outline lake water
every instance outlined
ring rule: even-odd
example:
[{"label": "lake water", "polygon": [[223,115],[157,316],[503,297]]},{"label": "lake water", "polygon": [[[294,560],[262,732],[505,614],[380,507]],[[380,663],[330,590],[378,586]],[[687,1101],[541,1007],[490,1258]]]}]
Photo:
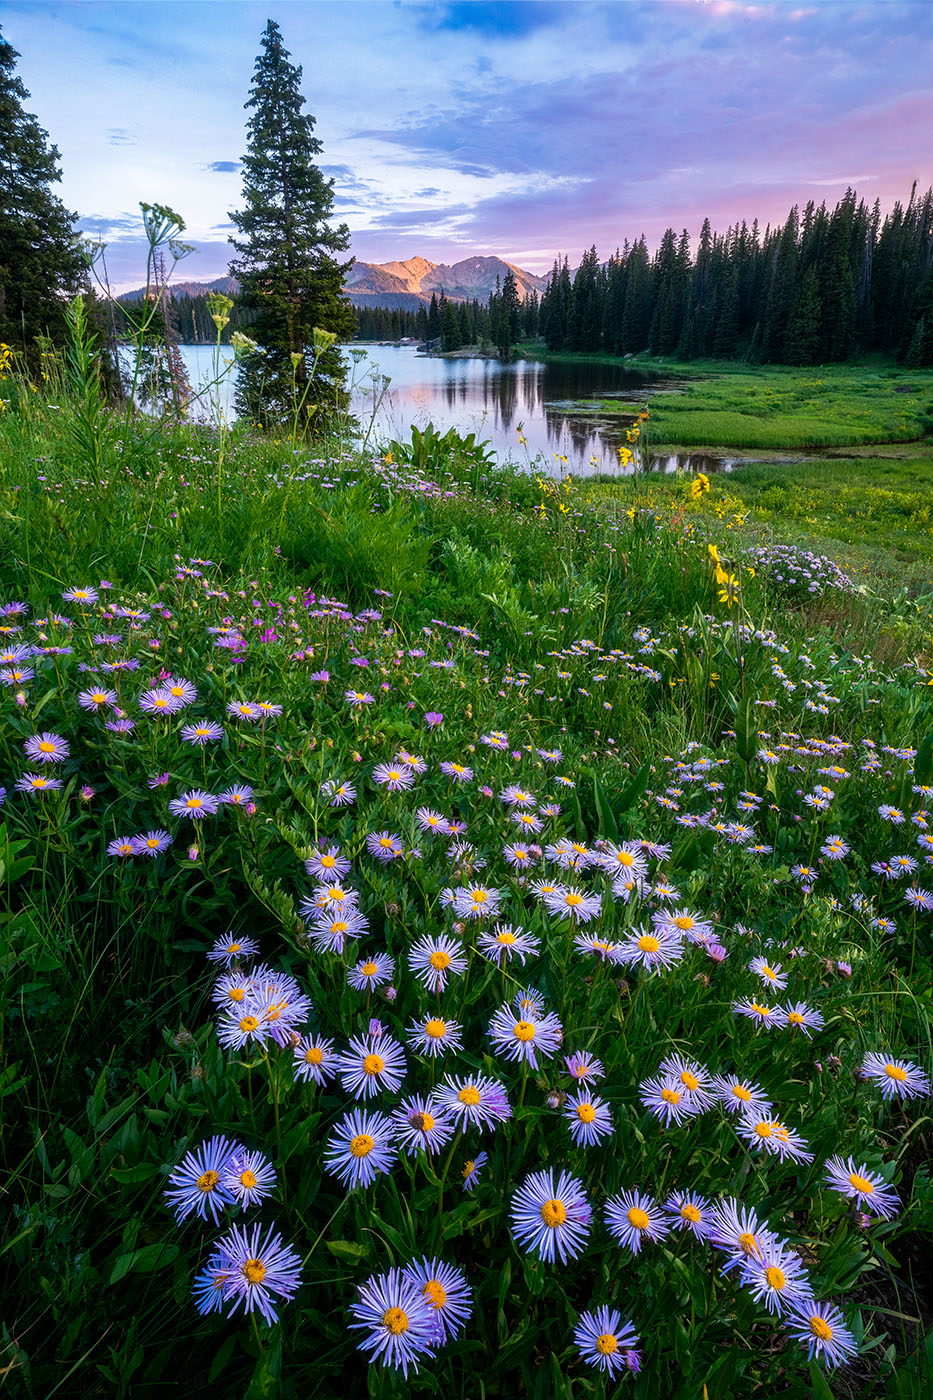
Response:
[{"label": "lake water", "polygon": [[[632,418],[660,386],[670,391],[672,382],[613,364],[518,361],[509,363],[477,358],[446,358],[422,355],[412,346],[381,345],[351,346],[347,352],[352,373],[352,408],[373,444],[409,440],[412,424],[421,429],[431,422],[441,433],[452,427],[462,434],[475,433],[477,441],[486,442],[501,462],[509,459],[555,475],[620,474],[618,447],[625,444],[625,431],[632,419],[598,412],[600,399],[615,399],[631,407]],[[738,458],[683,453],[648,457],[650,470],[729,471]],[[212,378],[214,359],[211,347],[183,345],[182,352],[192,385],[196,387]],[[232,418],[233,372],[220,386],[223,409]],[[391,381],[380,401],[381,375]],[[592,399],[592,410],[580,405]],[[223,358],[233,358],[224,346]]]}]

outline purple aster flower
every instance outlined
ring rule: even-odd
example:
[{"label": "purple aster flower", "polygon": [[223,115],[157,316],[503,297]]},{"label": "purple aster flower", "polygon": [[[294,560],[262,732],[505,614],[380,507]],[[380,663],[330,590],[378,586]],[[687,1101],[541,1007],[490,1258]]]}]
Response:
[{"label": "purple aster flower", "polygon": [[23,745],[27,758],[32,761],[44,764],[62,762],[69,756],[70,752],[69,744],[63,737],[50,732],[44,732],[26,740]]},{"label": "purple aster flower", "polygon": [[93,587],[80,587],[78,588],[70,588],[62,593],[62,597],[64,601],[75,601],[82,605],[89,605],[94,603],[98,600],[99,594]]},{"label": "purple aster flower", "polygon": [[426,935],[419,939],[410,949],[408,955],[409,966],[428,991],[437,994],[445,989],[449,977],[459,976],[466,971],[468,965],[460,944],[443,933],[434,937]]},{"label": "purple aster flower", "polygon": [[349,783],[328,779],[321,786],[321,794],[331,807],[338,808],[353,804],[356,798],[356,789]]},{"label": "purple aster flower", "polygon": [[221,1211],[225,1206],[235,1204],[234,1192],[226,1185],[226,1178],[239,1147],[236,1142],[221,1134],[202,1143],[199,1148],[186,1154],[182,1161],[169,1176],[167,1189],[164,1193],[179,1222],[193,1213],[206,1220],[209,1211],[215,1224]]},{"label": "purple aster flower", "polygon": [[116,838],[109,843],[106,848],[107,855],[118,857],[122,859],[134,856],[138,854],[134,842],[134,838],[126,836],[122,836]]},{"label": "purple aster flower", "polygon": [[444,761],[439,764],[440,771],[454,783],[464,783],[472,781],[474,774],[472,769],[466,766],[457,763]]},{"label": "purple aster flower", "polygon": [[606,1102],[597,1096],[583,1092],[568,1099],[562,1115],[569,1126],[575,1146],[590,1147],[599,1143],[612,1133],[612,1117],[610,1108]]},{"label": "purple aster flower", "polygon": [[155,857],[172,845],[172,838],[169,833],[163,830],[155,830],[135,835],[132,839],[136,854],[146,856]]},{"label": "purple aster flower", "polygon": [[414,785],[414,776],[410,768],[403,764],[379,764],[373,771],[372,777],[375,783],[385,787],[387,791],[397,792],[409,789]]},{"label": "purple aster flower", "polygon": [[77,697],[79,705],[84,709],[93,712],[99,712],[118,703],[118,696],[116,691],[102,686],[94,686],[79,693]]},{"label": "purple aster flower", "polygon": [[764,1151],[767,1155],[777,1155],[782,1162],[786,1159],[799,1162],[808,1162],[813,1160],[812,1154],[806,1151],[806,1143],[800,1136],[789,1129],[779,1120],[770,1117],[746,1112],[740,1121],[737,1130],[749,1145]]},{"label": "purple aster flower", "polygon": [[453,903],[454,912],[458,917],[467,919],[496,918],[501,910],[502,893],[498,890],[479,885],[470,885],[455,892]]},{"label": "purple aster flower", "polygon": [[617,960],[634,966],[643,965],[649,972],[660,973],[662,968],[670,967],[683,958],[683,940],[668,928],[657,927],[648,932],[636,925],[618,947]]},{"label": "purple aster flower", "polygon": [[345,877],[351,870],[351,861],[343,855],[338,846],[325,844],[320,850],[304,862],[307,873],[320,882],[331,881]]},{"label": "purple aster flower", "polygon": [[671,1194],[664,1203],[663,1208],[674,1228],[684,1230],[696,1238],[705,1242],[709,1240],[713,1225],[713,1205],[706,1198],[694,1192],[684,1192],[678,1191]]},{"label": "purple aster flower", "polygon": [[420,1261],[412,1263],[404,1271],[408,1278],[419,1287],[432,1313],[439,1345],[455,1338],[464,1330],[472,1311],[470,1290],[465,1275],[461,1269],[438,1258],[423,1257]]},{"label": "purple aster flower", "polygon": [[216,722],[202,721],[183,726],[181,730],[181,737],[184,742],[203,747],[212,742],[219,742],[223,737],[224,731],[222,726]]},{"label": "purple aster flower", "polygon": [[517,1242],[527,1250],[537,1253],[543,1261],[565,1263],[577,1257],[585,1247],[592,1219],[592,1213],[582,1184],[568,1172],[562,1171],[556,1181],[553,1169],[530,1174],[513,1196],[510,1214],[513,1233]]},{"label": "purple aster flower", "polygon": [[574,1341],[583,1360],[606,1375],[614,1378],[626,1369],[638,1370],[629,1358],[638,1354],[634,1351],[639,1341],[631,1322],[623,1322],[620,1312],[604,1306],[592,1311],[583,1311],[574,1330]]},{"label": "purple aster flower", "polygon": [[429,711],[424,714],[424,723],[429,729],[433,729],[441,725],[444,719],[444,715],[440,712]]},{"label": "purple aster flower", "polygon": [[217,796],[218,805],[247,806],[253,801],[253,788],[248,785],[242,784],[229,787]]},{"label": "purple aster flower", "polygon": [[510,1060],[527,1064],[533,1069],[539,1069],[539,1056],[545,1060],[552,1059],[561,1044],[563,1033],[560,1021],[553,1013],[534,1014],[535,1008],[517,1013],[507,1004],[499,1008],[493,1015],[488,1032],[494,1051]]},{"label": "purple aster flower", "polygon": [[818,1302],[811,1299],[792,1303],[785,1323],[792,1338],[807,1347],[808,1360],[819,1359],[830,1368],[852,1361],[857,1354],[857,1348],[853,1335],[844,1325],[844,1316],[838,1307],[828,1302]]},{"label": "purple aster flower", "polygon": [[275,1171],[269,1160],[261,1151],[238,1147],[229,1162],[223,1178],[223,1185],[245,1209],[261,1202],[269,1196],[275,1185]]},{"label": "purple aster flower", "polygon": [[249,723],[258,722],[262,717],[261,712],[256,704],[246,701],[232,701],[227,706],[227,712],[232,718]]},{"label": "purple aster flower", "polygon": [[423,1056],[433,1058],[462,1048],[461,1029],[459,1022],[445,1019],[437,1014],[413,1022],[407,1027],[406,1036],[409,1046]]},{"label": "purple aster flower", "polygon": [[371,1186],[378,1174],[390,1172],[397,1154],[390,1117],[381,1113],[355,1109],[343,1118],[329,1138],[324,1156],[325,1170],[336,1176],[348,1190]]},{"label": "purple aster flower", "polygon": [[809,1007],[802,1001],[783,1007],[788,1027],[793,1030],[799,1030],[809,1039],[813,1031],[821,1030],[825,1024],[823,1015],[819,1010]]},{"label": "purple aster flower", "polygon": [[233,963],[257,953],[260,945],[252,938],[236,938],[232,934],[217,940],[206,955],[209,962],[220,963],[229,968]]},{"label": "purple aster flower", "polygon": [[320,1036],[308,1036],[300,1039],[293,1049],[293,1067],[295,1079],[299,1081],[309,1080],[318,1085],[322,1086],[337,1075],[337,1057],[334,1051],[334,1041]]},{"label": "purple aster flower", "polygon": [[402,1046],[391,1037],[384,1035],[374,1039],[351,1038],[348,1049],[337,1058],[337,1069],[344,1091],[358,1098],[366,1099],[387,1090],[393,1093],[399,1089],[406,1071],[406,1063]]},{"label": "purple aster flower", "polygon": [[344,697],[351,707],[357,709],[365,705],[369,705],[374,703],[375,698],[371,693],[352,690],[347,690]]},{"label": "purple aster flower", "polygon": [[600,916],[602,909],[602,895],[590,895],[572,887],[559,886],[553,893],[544,897],[544,902],[549,913],[556,917],[570,918],[578,925],[585,924]]},{"label": "purple aster flower", "polygon": [[631,1249],[633,1253],[639,1253],[645,1241],[659,1242],[669,1233],[671,1226],[660,1207],[652,1198],[634,1189],[606,1199],[606,1220],[609,1231],[622,1245]]},{"label": "purple aster flower", "polygon": [[60,790],[63,785],[59,779],[41,774],[25,773],[14,785],[15,791],[34,794],[49,791]]},{"label": "purple aster flower", "polygon": [[540,940],[537,936],[521,930],[516,930],[509,925],[497,924],[492,931],[482,932],[477,939],[477,946],[480,952],[491,961],[496,961],[503,967],[516,958],[524,966],[526,958],[537,956],[540,950]]},{"label": "purple aster flower", "polygon": [[929,1095],[931,1091],[930,1080],[920,1068],[912,1063],[901,1059],[893,1059],[872,1051],[865,1056],[860,1068],[861,1077],[870,1081],[879,1089],[885,1099],[920,1097]]},{"label": "purple aster flower", "polygon": [[589,1052],[577,1052],[572,1055],[564,1058],[564,1062],[570,1075],[581,1084],[595,1083],[606,1076],[603,1064]]},{"label": "purple aster flower", "polygon": [[157,688],[144,692],[139,698],[139,707],[144,713],[158,717],[169,716],[178,712],[183,705],[163,688]]},{"label": "purple aster flower", "polygon": [[347,974],[347,983],[357,991],[369,991],[391,982],[395,965],[394,960],[388,954],[377,954],[361,960]]},{"label": "purple aster flower", "polygon": [[792,1306],[811,1303],[813,1295],[805,1267],[797,1254],[781,1242],[770,1240],[764,1243],[760,1259],[750,1254],[742,1265],[741,1280],[758,1302],[763,1302],[770,1312],[784,1315]]},{"label": "purple aster flower", "polygon": [[867,1165],[856,1166],[851,1155],[845,1162],[839,1157],[830,1157],[825,1164],[825,1179],[831,1187],[870,1212],[887,1220],[897,1214],[900,1204],[898,1195],[878,1174],[870,1171]]},{"label": "purple aster flower", "polygon": [[510,1116],[511,1112],[505,1091],[499,1081],[480,1075],[457,1078],[449,1077],[434,1091],[433,1102],[456,1119],[461,1130],[474,1126],[481,1128],[493,1127]]},{"label": "purple aster flower", "polygon": [[772,1103],[756,1083],[734,1075],[717,1076],[714,1083],[718,1099],[728,1111],[735,1113],[752,1113],[764,1117],[771,1113]]},{"label": "purple aster flower", "polygon": [[488,1154],[484,1152],[478,1152],[475,1158],[465,1162],[461,1172],[463,1183],[462,1190],[472,1192],[477,1184],[488,1159]]},{"label": "purple aster flower", "polygon": [[417,1374],[420,1362],[431,1358],[441,1339],[434,1312],[417,1281],[401,1269],[392,1269],[385,1274],[373,1276],[360,1286],[358,1301],[350,1307],[350,1329],[363,1332],[357,1347],[366,1353],[371,1362],[378,1361],[402,1372],[405,1380],[410,1372]]},{"label": "purple aster flower", "polygon": [[299,1254],[269,1227],[264,1237],[261,1225],[235,1227],[218,1241],[217,1250],[220,1268],[228,1270],[223,1285],[225,1302],[229,1303],[231,1316],[241,1305],[245,1313],[258,1310],[270,1325],[279,1319],[274,1300],[290,1301],[300,1284],[301,1259]]},{"label": "purple aster flower", "polygon": [[219,807],[219,800],[216,796],[200,790],[191,790],[177,798],[170,800],[168,804],[168,810],[171,815],[187,818],[193,820],[200,820],[216,815]]},{"label": "purple aster flower", "polygon": [[369,853],[381,862],[388,863],[404,856],[404,847],[400,836],[386,831],[369,833],[366,838],[366,847]]},{"label": "purple aster flower", "polygon": [[403,1101],[391,1116],[396,1140],[409,1156],[414,1156],[421,1149],[430,1155],[439,1151],[449,1142],[455,1131],[455,1125],[443,1110],[431,1100],[418,1096]]}]

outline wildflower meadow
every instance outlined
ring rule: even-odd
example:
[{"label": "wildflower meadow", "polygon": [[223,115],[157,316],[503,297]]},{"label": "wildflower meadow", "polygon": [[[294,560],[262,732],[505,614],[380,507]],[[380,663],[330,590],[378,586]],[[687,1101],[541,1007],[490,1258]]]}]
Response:
[{"label": "wildflower meadow", "polygon": [[451,440],[426,464],[343,440],[308,448],[288,436],[114,419],[87,424],[53,380],[33,387],[8,372],[0,421],[0,917],[4,1238],[0,1370],[7,1393],[32,1396],[443,1397],[922,1397],[931,1393],[933,730],[930,637],[919,628],[887,635],[884,599],[859,589],[829,557],[708,532],[689,482],[666,513],[640,504],[639,481],[607,498],[490,465],[480,449]]}]

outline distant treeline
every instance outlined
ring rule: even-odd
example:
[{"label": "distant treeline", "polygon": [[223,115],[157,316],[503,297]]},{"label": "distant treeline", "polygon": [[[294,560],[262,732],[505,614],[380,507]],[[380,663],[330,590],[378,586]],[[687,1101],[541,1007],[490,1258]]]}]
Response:
[{"label": "distant treeline", "polygon": [[784,224],[761,232],[756,221],[713,234],[708,219],[704,222],[695,256],[691,255],[688,234],[667,230],[653,259],[642,237],[601,265],[594,246],[571,277],[566,259],[556,261],[541,300],[539,330],[551,350],[623,354],[644,351],[685,360],[710,357],[793,364],[843,362],[872,351],[885,352],[913,368],[933,364],[933,189],[918,199],[915,186],[906,207],[898,203],[882,221],[878,201],[871,209],[850,190],[832,211],[808,203],[802,213],[794,206]]},{"label": "distant treeline", "polygon": [[539,333],[539,299],[533,290],[523,304],[509,298],[509,289],[500,289],[487,300],[451,301],[443,293],[433,294],[429,305],[420,307],[416,311],[369,306],[356,308],[358,338],[362,340],[393,340],[415,338],[421,341],[439,340],[441,350],[450,351],[466,346],[501,347],[505,341],[510,348],[519,339],[534,339]]},{"label": "distant treeline", "polygon": [[[211,317],[207,293],[191,295],[186,293],[169,297],[163,304],[174,336],[180,344],[215,344],[217,337],[217,329]],[[117,337],[121,339],[132,335],[131,317],[142,309],[142,297],[131,300],[119,301],[115,304],[114,327]],[[221,343],[229,343],[234,330],[249,334],[249,328],[255,319],[256,313],[246,309],[234,299],[230,320],[221,333]],[[162,335],[161,318],[157,318],[156,335]]]}]

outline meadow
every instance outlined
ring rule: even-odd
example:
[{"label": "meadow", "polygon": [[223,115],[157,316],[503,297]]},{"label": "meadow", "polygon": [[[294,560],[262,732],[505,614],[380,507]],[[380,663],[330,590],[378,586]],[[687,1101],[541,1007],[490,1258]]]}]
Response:
[{"label": "meadow", "polygon": [[803,543],[745,541],[721,484],[669,483],[663,502],[637,480],[612,491],[491,467],[480,446],[452,438],[360,454],[348,437],[308,447],[291,435],[154,423],[108,411],[73,358],[33,384],[8,363],[0,388],[0,1026],[0,1159],[8,1225],[3,1245],[0,1371],[10,1395],[56,1396],[593,1397],[625,1391],[648,1400],[754,1396],[922,1399],[933,1368],[931,1120],[933,864],[933,630],[922,607],[897,611],[881,575],[868,588]]}]

